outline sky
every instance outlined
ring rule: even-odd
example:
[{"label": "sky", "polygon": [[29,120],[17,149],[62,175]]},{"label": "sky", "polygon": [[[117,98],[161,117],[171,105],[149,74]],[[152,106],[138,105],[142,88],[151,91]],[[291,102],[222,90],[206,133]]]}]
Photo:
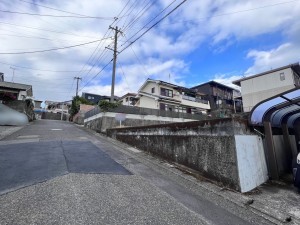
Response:
[{"label": "sky", "polygon": [[112,63],[115,31],[111,28],[118,27],[116,76],[115,87],[115,95],[120,97],[129,92],[136,93],[147,78],[156,79],[187,87],[192,87],[213,80],[234,87],[232,81],[248,76],[300,61],[300,0],[185,0],[77,0],[68,1],[54,0],[0,0],[0,72],[4,73],[5,81],[33,85],[33,97],[37,100],[66,101],[71,100],[76,93],[77,80],[73,77],[79,77],[78,86],[79,96],[83,92],[111,96]]}]

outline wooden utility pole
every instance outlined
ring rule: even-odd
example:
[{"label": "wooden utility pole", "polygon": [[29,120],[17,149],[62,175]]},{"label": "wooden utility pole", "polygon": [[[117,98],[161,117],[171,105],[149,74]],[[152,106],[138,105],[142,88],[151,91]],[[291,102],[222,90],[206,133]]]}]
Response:
[{"label": "wooden utility pole", "polygon": [[76,98],[78,96],[78,92],[79,80],[82,80],[82,78],[78,77],[74,77],[74,79],[77,79],[77,83],[76,92]]},{"label": "wooden utility pole", "polygon": [[117,26],[114,28],[110,26],[109,28],[115,31],[114,45],[114,49],[111,49],[107,47],[107,49],[109,49],[113,51],[114,52],[113,57],[113,63],[112,78],[111,91],[111,95],[110,102],[114,102],[114,94],[115,78],[116,63],[117,59],[117,40],[119,31],[121,33],[122,33],[118,28]]}]

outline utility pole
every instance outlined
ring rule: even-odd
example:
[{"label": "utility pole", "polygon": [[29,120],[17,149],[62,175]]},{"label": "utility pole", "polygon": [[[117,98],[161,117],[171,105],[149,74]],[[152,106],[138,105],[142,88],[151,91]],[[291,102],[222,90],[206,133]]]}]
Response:
[{"label": "utility pole", "polygon": [[14,79],[14,76],[16,68],[12,67],[9,68],[13,70],[12,83]]},{"label": "utility pole", "polygon": [[79,80],[82,80],[82,78],[78,77],[74,77],[74,79],[77,79],[77,83],[76,92],[76,98],[78,95],[78,90]]},{"label": "utility pole", "polygon": [[113,63],[112,78],[111,91],[111,95],[110,102],[114,102],[114,94],[115,78],[116,63],[117,59],[117,41],[118,33],[122,33],[120,29],[119,31],[117,26],[114,28],[110,26],[109,28],[115,31],[114,45],[114,49],[111,49],[107,47],[105,48],[112,50],[114,52],[113,57]]}]

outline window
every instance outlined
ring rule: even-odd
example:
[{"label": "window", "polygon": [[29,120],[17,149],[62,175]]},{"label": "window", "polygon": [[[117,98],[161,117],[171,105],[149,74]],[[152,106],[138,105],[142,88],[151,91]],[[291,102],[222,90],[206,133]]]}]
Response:
[{"label": "window", "polygon": [[125,101],[128,102],[128,97],[126,97]]},{"label": "window", "polygon": [[162,88],[161,89],[161,93],[160,93],[162,96],[173,97],[173,91],[168,89]]},{"label": "window", "polygon": [[164,103],[160,103],[160,110],[165,110],[165,104]]},{"label": "window", "polygon": [[285,80],[285,74],[284,73],[280,73],[280,79],[281,81]]},{"label": "window", "polygon": [[151,93],[155,93],[155,87],[154,86],[151,90]]}]

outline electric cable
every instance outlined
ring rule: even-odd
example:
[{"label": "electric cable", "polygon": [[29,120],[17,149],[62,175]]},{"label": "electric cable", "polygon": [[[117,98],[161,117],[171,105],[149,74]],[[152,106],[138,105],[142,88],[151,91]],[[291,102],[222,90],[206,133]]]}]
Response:
[{"label": "electric cable", "polygon": [[66,18],[70,18],[87,19],[97,19],[108,20],[112,20],[115,18],[109,17],[103,17],[87,16],[69,16],[59,15],[43,14],[30,13],[24,12],[18,12],[14,11],[2,10],[0,8],[0,12],[4,13],[17,14],[33,16],[50,17],[55,17]]},{"label": "electric cable", "polygon": [[0,64],[7,65],[14,67],[25,69],[29,70],[40,71],[50,72],[57,73],[69,73],[80,72],[78,71],[63,71],[65,70],[60,71],[44,69],[38,69],[27,67],[16,65],[5,62],[0,62]]},{"label": "electric cable", "polygon": [[89,85],[89,82],[96,78],[109,64],[114,60],[112,59],[97,73],[97,74],[86,83],[83,87],[78,90],[78,91],[82,91],[87,85],[88,83]]},{"label": "electric cable", "polygon": [[[162,10],[153,18],[149,21],[138,31],[128,39],[128,41],[134,37],[145,28],[146,28],[147,24],[148,25],[153,21],[161,14],[165,11],[173,4],[178,0],[173,0],[169,5]],[[187,0],[183,1],[185,2]]]},{"label": "electric cable", "polygon": [[10,23],[4,22],[0,22],[0,24],[3,24],[13,26],[20,27],[24,29],[31,29],[45,31],[54,33],[58,33],[67,35],[80,37],[91,38],[98,38],[96,37],[86,36],[76,35],[64,32],[53,30],[44,29],[33,27],[21,25]]},{"label": "electric cable", "polygon": [[[36,51],[17,52],[0,52],[1,55],[7,54],[5,55],[18,54],[25,54],[40,53],[44,52],[55,51],[65,49],[77,47],[90,44],[98,42],[104,40],[102,39],[98,40],[97,40],[89,42],[79,44],[75,45],[68,46],[56,48],[40,50]],[[105,38],[108,39],[110,38]]]},{"label": "electric cable", "polygon": [[[186,2],[188,0],[184,0],[174,8],[168,13],[155,23],[145,31],[133,41],[130,43],[117,54],[120,54],[121,53],[134,43],[142,37],[147,33],[154,27],[160,23],[162,21],[176,10]],[[132,38],[131,36],[130,40]]]}]

